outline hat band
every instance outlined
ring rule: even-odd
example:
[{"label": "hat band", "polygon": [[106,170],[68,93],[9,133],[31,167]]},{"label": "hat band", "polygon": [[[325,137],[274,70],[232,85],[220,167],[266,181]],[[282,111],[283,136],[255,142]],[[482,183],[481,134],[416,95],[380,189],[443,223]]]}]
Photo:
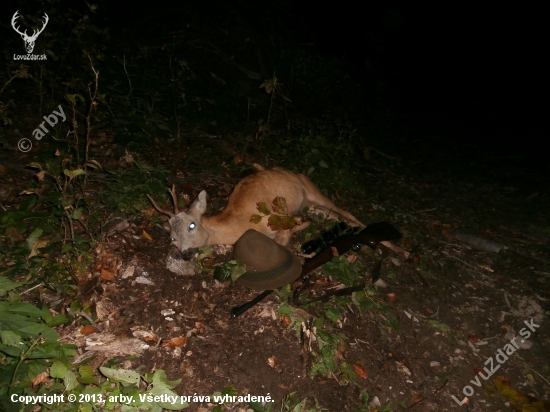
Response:
[{"label": "hat band", "polygon": [[287,254],[287,259],[284,263],[279,266],[272,269],[266,271],[256,272],[247,272],[240,276],[239,279],[251,281],[260,281],[272,279],[277,277],[289,270],[293,264],[293,260],[291,252],[286,249],[284,249]]}]

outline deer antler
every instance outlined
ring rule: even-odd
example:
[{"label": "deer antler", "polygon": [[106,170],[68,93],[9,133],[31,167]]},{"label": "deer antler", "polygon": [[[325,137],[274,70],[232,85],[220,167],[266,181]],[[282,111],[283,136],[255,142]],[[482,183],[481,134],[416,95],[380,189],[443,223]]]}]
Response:
[{"label": "deer antler", "polygon": [[174,213],[163,210],[158,206],[149,194],[146,194],[146,195],[152,204],[155,209],[160,213],[172,217],[173,217],[180,212],[179,211],[177,205],[177,196],[175,192],[175,185],[173,184],[171,189],[169,189],[169,192],[172,198],[174,209]]},{"label": "deer antler", "polygon": [[173,184],[171,190],[169,190],[170,193],[172,198],[174,209],[174,214],[178,214],[179,213],[178,206],[177,196],[175,192],[175,184]]}]

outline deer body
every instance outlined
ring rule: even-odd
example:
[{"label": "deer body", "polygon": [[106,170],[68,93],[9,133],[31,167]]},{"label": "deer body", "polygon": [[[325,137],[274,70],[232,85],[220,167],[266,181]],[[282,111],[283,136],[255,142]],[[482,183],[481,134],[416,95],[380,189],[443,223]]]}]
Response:
[{"label": "deer body", "polygon": [[[258,201],[270,205],[275,197],[282,197],[286,200],[287,214],[293,216],[301,212],[304,207],[309,207],[331,218],[339,218],[354,226],[364,226],[354,216],[334,205],[332,201],[323,195],[306,176],[294,173],[281,168],[276,168],[269,170],[263,170],[247,177],[237,184],[229,199],[226,207],[220,214],[210,217],[202,216],[206,210],[206,191],[202,191],[186,212],[181,212],[173,214],[162,211],[155,205],[153,200],[149,197],[155,207],[160,211],[171,216],[169,220],[172,243],[182,252],[188,251],[187,256],[195,252],[196,248],[206,245],[225,244],[234,244],[244,232],[250,229],[254,229],[275,240],[279,244],[286,245],[289,241],[292,234],[307,227],[309,222],[296,226],[291,230],[285,230],[273,231],[267,224],[267,218],[263,218],[261,222],[257,224],[250,222],[251,215],[258,213],[257,206]],[[171,193],[175,204],[177,200],[173,189]]]}]

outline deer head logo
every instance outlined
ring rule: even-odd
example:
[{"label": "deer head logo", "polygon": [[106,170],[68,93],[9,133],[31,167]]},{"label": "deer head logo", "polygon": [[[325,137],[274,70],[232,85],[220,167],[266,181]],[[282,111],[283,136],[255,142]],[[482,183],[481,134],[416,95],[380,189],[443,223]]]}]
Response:
[{"label": "deer head logo", "polygon": [[13,16],[11,22],[12,26],[17,33],[20,34],[25,43],[25,47],[28,54],[32,54],[35,44],[35,42],[40,33],[44,30],[49,20],[48,14],[44,13],[44,20],[42,29],[38,30],[34,30],[32,36],[28,36],[26,32],[27,30],[23,32],[20,31],[19,27],[16,27],[16,21],[19,16],[17,10]]}]

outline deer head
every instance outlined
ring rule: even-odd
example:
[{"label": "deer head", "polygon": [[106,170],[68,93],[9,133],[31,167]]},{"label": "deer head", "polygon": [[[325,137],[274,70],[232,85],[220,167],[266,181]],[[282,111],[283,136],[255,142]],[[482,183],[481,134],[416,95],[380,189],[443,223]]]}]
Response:
[{"label": "deer head", "polygon": [[38,30],[34,30],[31,36],[26,35],[26,30],[23,32],[20,31],[19,27],[16,27],[16,21],[19,16],[17,10],[13,15],[11,23],[14,30],[19,34],[20,34],[25,43],[25,47],[28,54],[32,53],[35,45],[35,42],[38,36],[45,28],[49,20],[48,14],[44,13],[44,20],[42,29]]},{"label": "deer head", "polygon": [[170,235],[172,243],[182,254],[183,259],[188,260],[195,254],[198,248],[206,245],[209,237],[208,231],[203,225],[203,215],[206,210],[206,191],[201,191],[196,200],[192,203],[187,212],[179,212],[177,206],[177,198],[174,185],[170,191],[174,206],[174,213],[168,212],[160,209],[149,195],[147,196],[156,210],[163,214],[170,216],[169,222],[170,228]]}]

